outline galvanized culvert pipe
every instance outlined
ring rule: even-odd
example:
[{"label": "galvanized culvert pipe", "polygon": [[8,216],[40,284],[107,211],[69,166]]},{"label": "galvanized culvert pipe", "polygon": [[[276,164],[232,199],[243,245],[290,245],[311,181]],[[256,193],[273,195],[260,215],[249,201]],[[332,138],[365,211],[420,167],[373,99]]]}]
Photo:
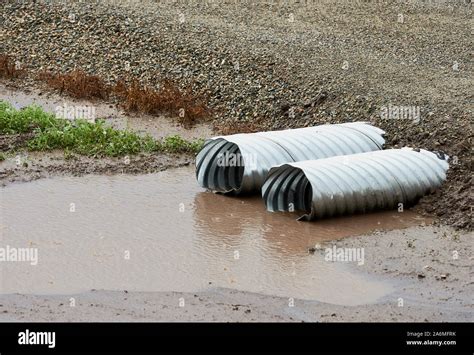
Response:
[{"label": "galvanized culvert pipe", "polygon": [[326,125],[289,130],[241,134],[215,137],[208,140],[196,158],[196,176],[200,186],[217,192],[238,194],[243,193],[258,193],[271,167],[289,162],[318,159],[341,155],[345,155],[373,151],[382,149],[385,141],[383,137],[384,131],[365,122],[344,123],[346,124]]},{"label": "galvanized culvert pipe", "polygon": [[419,149],[404,148],[362,153],[353,155],[285,164],[271,169],[262,188],[262,195],[268,211],[306,212],[299,220],[310,220],[346,214],[361,213],[377,210],[398,208],[400,203],[405,207],[412,205],[425,194],[434,192],[444,181],[449,167],[446,156]]}]

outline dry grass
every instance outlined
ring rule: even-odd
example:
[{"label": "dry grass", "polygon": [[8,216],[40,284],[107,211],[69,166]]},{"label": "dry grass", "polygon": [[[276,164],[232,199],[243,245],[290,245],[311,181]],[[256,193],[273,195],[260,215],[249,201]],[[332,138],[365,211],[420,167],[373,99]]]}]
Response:
[{"label": "dry grass", "polygon": [[226,135],[242,133],[253,133],[257,132],[262,131],[262,119],[258,119],[251,122],[243,122],[221,123],[214,123],[213,130],[217,133],[222,135]]},{"label": "dry grass", "polygon": [[210,116],[210,112],[203,99],[195,96],[189,90],[181,91],[176,84],[168,80],[164,80],[159,90],[140,85],[138,81],[133,79],[128,86],[122,79],[115,86],[112,91],[117,97],[121,99],[122,105],[125,110],[131,112],[137,112],[154,115],[163,113],[177,117],[179,123],[185,126],[191,126],[199,122],[207,120]]},{"label": "dry grass", "polygon": [[0,78],[10,79],[17,78],[21,76],[25,73],[25,69],[19,69],[13,60],[10,56],[4,54],[0,54]]},{"label": "dry grass", "polygon": [[48,72],[43,72],[38,75],[38,78],[52,88],[60,91],[61,94],[64,93],[74,98],[81,99],[108,99],[110,90],[102,78],[94,75],[89,75],[81,70],[75,70],[70,73],[64,74],[59,74]]},{"label": "dry grass", "polygon": [[[158,90],[149,87],[143,86],[135,79],[129,80],[129,85],[126,80],[121,80],[114,86],[108,85],[100,76],[90,75],[81,70],[75,70],[66,74],[42,71],[38,74],[36,79],[47,84],[51,88],[76,99],[98,99],[107,100],[112,93],[120,100],[120,104],[126,111],[142,113],[153,115],[166,114],[177,118],[178,122],[186,127],[190,127],[197,123],[206,121],[211,117],[211,113],[206,104],[204,98],[193,94],[190,89],[180,90],[176,84],[169,80],[164,80]],[[5,55],[0,55],[0,77],[11,78],[17,77],[27,71],[17,69],[11,58]]]}]

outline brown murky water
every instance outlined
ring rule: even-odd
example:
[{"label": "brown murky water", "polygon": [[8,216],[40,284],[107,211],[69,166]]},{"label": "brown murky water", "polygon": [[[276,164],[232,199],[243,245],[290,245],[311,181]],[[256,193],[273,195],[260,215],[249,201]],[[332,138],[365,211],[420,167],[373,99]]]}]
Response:
[{"label": "brown murky water", "polygon": [[388,212],[309,223],[295,221],[294,216],[265,212],[262,200],[255,198],[231,198],[204,191],[196,185],[193,167],[142,176],[98,176],[53,178],[20,184],[13,184],[1,189],[0,214],[1,247],[38,248],[38,264],[34,266],[27,262],[1,262],[0,293],[29,293],[50,294],[73,293],[94,289],[146,291],[185,291],[192,292],[216,286],[287,297],[311,299],[332,303],[353,305],[373,302],[391,292],[391,285],[365,277],[352,270],[358,266],[325,261],[323,254],[308,254],[308,248],[322,241],[368,232],[372,230],[398,228],[423,223],[422,219],[411,213]]},{"label": "brown murky water", "polygon": [[170,135],[179,135],[186,139],[190,139],[207,138],[213,135],[210,126],[205,124],[199,124],[194,126],[192,130],[187,129],[176,123],[170,118],[162,116],[150,116],[146,115],[134,116],[130,116],[111,105],[99,102],[94,102],[83,100],[75,100],[52,94],[42,94],[36,90],[27,93],[22,91],[15,90],[11,90],[0,84],[0,100],[7,101],[17,109],[34,104],[40,106],[47,112],[58,114],[58,112],[64,112],[67,108],[82,107],[86,107],[86,114],[93,111],[88,111],[89,107],[93,107],[94,119],[105,119],[106,122],[116,129],[126,129],[133,130],[142,134],[148,134],[156,138],[161,138]]}]

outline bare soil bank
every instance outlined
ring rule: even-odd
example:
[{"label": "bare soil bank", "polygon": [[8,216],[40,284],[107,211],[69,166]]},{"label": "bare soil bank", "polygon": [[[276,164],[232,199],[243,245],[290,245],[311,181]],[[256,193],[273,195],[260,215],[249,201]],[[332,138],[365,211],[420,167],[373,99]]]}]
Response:
[{"label": "bare soil bank", "polygon": [[98,159],[81,156],[75,156],[70,159],[65,159],[63,152],[37,153],[32,153],[20,152],[7,157],[6,160],[0,163],[0,185],[3,186],[15,182],[27,182],[42,178],[67,175],[74,176],[81,176],[89,174],[102,174],[106,175],[121,174],[143,174],[162,171],[171,168],[185,166],[192,164],[194,159],[191,155],[165,154],[143,154],[122,158],[104,158]]}]

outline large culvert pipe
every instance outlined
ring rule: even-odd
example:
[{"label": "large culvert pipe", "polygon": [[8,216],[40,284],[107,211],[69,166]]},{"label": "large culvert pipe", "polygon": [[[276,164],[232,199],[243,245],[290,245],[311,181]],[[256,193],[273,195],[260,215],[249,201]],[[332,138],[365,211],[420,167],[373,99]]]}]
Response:
[{"label": "large culvert pipe", "polygon": [[420,197],[437,189],[446,178],[446,172],[449,166],[444,155],[440,155],[424,150],[416,150],[409,148],[403,148],[357,154],[353,155],[285,164],[271,169],[262,188],[262,194],[268,211],[306,212],[300,219],[307,220],[346,214],[369,212],[373,210],[392,209],[399,207],[400,202],[406,207],[416,203]]},{"label": "large culvert pipe", "polygon": [[297,129],[246,134],[239,134],[215,137],[207,141],[196,157],[196,176],[200,186],[222,193],[254,193],[259,192],[266,176],[271,167],[285,163],[324,158],[378,150],[382,149],[384,143],[383,130],[363,122],[356,122],[334,125],[324,125]]}]

